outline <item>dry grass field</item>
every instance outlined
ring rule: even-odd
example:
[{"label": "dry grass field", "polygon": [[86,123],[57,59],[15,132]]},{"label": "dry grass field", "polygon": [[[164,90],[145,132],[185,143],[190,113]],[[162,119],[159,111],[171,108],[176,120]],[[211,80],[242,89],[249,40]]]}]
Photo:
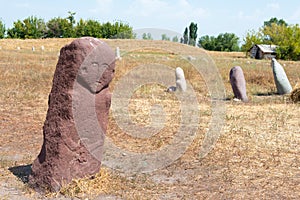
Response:
[{"label": "dry grass field", "polygon": [[[150,173],[142,174],[128,175],[103,165],[101,171],[95,177],[75,180],[57,193],[48,193],[46,197],[56,199],[74,198],[85,199],[300,199],[300,104],[291,102],[288,95],[282,96],[276,95],[276,88],[274,83],[270,60],[256,60],[248,58],[242,53],[206,52],[213,60],[223,81],[227,97],[222,100],[226,109],[225,121],[221,134],[214,147],[207,156],[199,159],[199,153],[205,134],[210,126],[212,115],[211,109],[212,101],[203,76],[210,75],[198,73],[192,65],[179,54],[196,54],[203,51],[190,47],[190,52],[182,52],[184,48],[181,44],[159,41],[115,40],[105,40],[112,48],[119,47],[124,56],[122,60],[117,61],[115,77],[110,86],[112,92],[120,79],[136,66],[158,63],[174,68],[178,66],[183,68],[187,79],[195,91],[199,105],[200,121],[195,138],[183,155],[167,167]],[[60,48],[73,39],[47,39],[45,40],[0,40],[0,175],[0,199],[43,199],[44,195],[38,194],[26,185],[29,166],[39,153],[42,143],[42,127],[46,116],[48,96],[51,89],[53,76]],[[133,138],[122,131],[111,113],[107,134],[112,141],[121,148],[140,153],[150,152],[169,144],[180,124],[180,103],[174,94],[165,92],[166,87],[156,84],[149,84],[136,88],[128,106],[132,121],[141,125],[151,124],[150,112],[151,106],[155,104],[161,105],[166,114],[164,128],[157,134],[147,139]],[[232,101],[233,95],[229,81],[230,68],[237,65],[242,66],[247,84],[247,93],[250,101],[246,103]],[[283,65],[293,88],[300,84],[300,62],[278,61]],[[36,51],[31,51],[33,45]]]}]

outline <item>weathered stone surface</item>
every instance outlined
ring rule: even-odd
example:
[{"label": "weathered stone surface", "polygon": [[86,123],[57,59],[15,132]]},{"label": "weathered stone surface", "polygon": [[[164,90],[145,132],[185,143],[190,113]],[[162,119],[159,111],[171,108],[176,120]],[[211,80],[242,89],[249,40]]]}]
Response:
[{"label": "weathered stone surface", "polygon": [[183,69],[179,67],[177,67],[175,71],[176,79],[176,91],[180,91],[182,92],[186,91],[187,87],[185,78]]},{"label": "weathered stone surface", "polygon": [[273,58],[271,63],[274,77],[274,79],[278,94],[282,95],[285,94],[290,93],[292,90],[292,88],[285,72],[283,67],[279,64],[275,58]]},{"label": "weathered stone surface", "polygon": [[248,101],[248,98],[246,92],[246,83],[243,72],[242,68],[240,66],[236,66],[232,68],[231,67],[230,74],[230,82],[233,90],[234,96],[234,97],[243,101],[246,102]]},{"label": "weathered stone surface", "polygon": [[38,156],[34,161],[32,167],[32,173],[29,178],[29,184],[37,189],[55,191],[59,190],[62,185],[68,183],[75,178],[80,178],[98,173],[100,169],[103,143],[107,125],[111,96],[107,86],[113,78],[115,63],[115,55],[108,45],[97,39],[86,37],[75,40],[61,49],[59,58],[53,80],[52,88],[49,96],[47,116],[43,128],[43,133],[44,139],[41,151]]}]

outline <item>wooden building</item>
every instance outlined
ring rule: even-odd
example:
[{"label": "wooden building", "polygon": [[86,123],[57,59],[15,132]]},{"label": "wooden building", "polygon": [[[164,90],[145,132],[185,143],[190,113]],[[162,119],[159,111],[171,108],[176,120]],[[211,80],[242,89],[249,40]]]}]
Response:
[{"label": "wooden building", "polygon": [[251,58],[260,59],[271,59],[276,57],[276,50],[277,46],[275,45],[257,44],[251,47],[249,51],[250,55]]}]

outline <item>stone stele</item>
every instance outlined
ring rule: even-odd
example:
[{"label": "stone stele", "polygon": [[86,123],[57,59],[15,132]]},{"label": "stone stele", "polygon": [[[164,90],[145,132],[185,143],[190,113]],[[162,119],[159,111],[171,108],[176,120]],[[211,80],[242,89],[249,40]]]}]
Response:
[{"label": "stone stele", "polygon": [[281,95],[290,93],[292,90],[292,88],[285,72],[283,67],[279,64],[275,58],[273,58],[271,63],[274,77],[274,79],[278,94],[280,94]]},{"label": "stone stele", "polygon": [[178,67],[175,69],[176,83],[176,91],[178,91],[185,92],[187,88],[186,81],[184,74],[184,72],[182,68]]},{"label": "stone stele", "polygon": [[246,93],[246,83],[242,68],[239,66],[234,66],[236,67],[231,68],[230,73],[230,81],[233,91],[235,99],[236,98],[245,102],[249,101]]},{"label": "stone stele", "polygon": [[115,55],[113,51],[107,44],[100,40],[89,37],[84,37],[75,40],[61,49],[59,58],[54,75],[52,88],[49,96],[47,116],[43,128],[43,142],[41,150],[38,156],[34,161],[32,165],[32,172],[29,178],[29,185],[38,190],[58,191],[63,185],[67,184],[73,179],[85,177],[93,175],[99,172],[100,168],[104,141],[108,120],[108,116],[111,100],[111,95],[108,89],[109,84],[113,78],[115,63]]}]

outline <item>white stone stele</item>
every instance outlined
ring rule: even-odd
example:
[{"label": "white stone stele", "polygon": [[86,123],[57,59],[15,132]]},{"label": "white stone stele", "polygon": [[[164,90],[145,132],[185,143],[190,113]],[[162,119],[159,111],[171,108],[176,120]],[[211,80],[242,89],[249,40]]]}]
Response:
[{"label": "white stone stele", "polygon": [[120,48],[118,47],[116,47],[116,60],[122,60],[120,53]]},{"label": "white stone stele", "polygon": [[185,92],[187,88],[186,82],[183,69],[179,67],[177,67],[175,71],[176,81],[176,90],[178,91]]},{"label": "white stone stele", "polygon": [[292,90],[292,88],[287,76],[285,72],[283,67],[279,64],[275,58],[273,58],[271,63],[274,77],[274,79],[278,94],[280,94],[281,95],[290,93]]}]

